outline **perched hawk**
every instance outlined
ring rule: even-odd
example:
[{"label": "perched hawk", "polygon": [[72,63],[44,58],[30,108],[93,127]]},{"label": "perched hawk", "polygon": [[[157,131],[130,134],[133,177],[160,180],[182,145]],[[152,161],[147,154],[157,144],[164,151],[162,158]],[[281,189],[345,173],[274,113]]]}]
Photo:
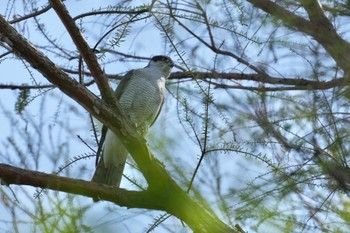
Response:
[{"label": "perched hawk", "polygon": [[[120,82],[115,93],[123,110],[131,122],[136,126],[138,133],[144,136],[157,118],[162,108],[165,94],[165,81],[170,76],[171,70],[174,65],[173,61],[168,56],[154,56],[146,67],[129,71]],[[116,135],[105,126],[102,127],[101,140],[100,145],[103,145],[102,157],[98,163],[92,181],[109,185],[119,187],[121,180],[128,152]]]}]

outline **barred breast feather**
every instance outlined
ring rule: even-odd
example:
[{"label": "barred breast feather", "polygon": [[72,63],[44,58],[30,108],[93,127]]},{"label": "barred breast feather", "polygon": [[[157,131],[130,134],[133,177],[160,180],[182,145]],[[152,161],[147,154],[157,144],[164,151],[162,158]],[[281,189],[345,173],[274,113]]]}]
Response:
[{"label": "barred breast feather", "polygon": [[119,100],[120,104],[124,111],[127,115],[132,123],[135,124],[140,133],[145,134],[154,121],[158,114],[161,108],[162,104],[164,100],[165,90],[165,78],[160,76],[161,74],[155,71],[151,68],[145,68],[138,70],[134,70],[133,74],[128,83],[128,85],[121,96]]}]

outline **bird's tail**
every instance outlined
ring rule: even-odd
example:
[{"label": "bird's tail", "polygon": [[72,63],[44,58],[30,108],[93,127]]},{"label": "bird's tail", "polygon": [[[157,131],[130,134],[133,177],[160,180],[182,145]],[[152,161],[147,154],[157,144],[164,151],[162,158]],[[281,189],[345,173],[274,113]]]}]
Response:
[{"label": "bird's tail", "polygon": [[[92,179],[93,182],[95,182],[112,186],[120,187],[119,186],[122,178],[124,167],[124,165],[121,169],[120,167],[118,168],[114,166],[107,166],[106,168],[102,157],[96,167],[96,169]],[[99,196],[92,199],[94,202],[98,202],[100,200]]]},{"label": "bird's tail", "polygon": [[102,157],[97,166],[94,174],[92,180],[94,182],[105,184],[107,185],[119,187],[122,177],[125,164],[121,164],[117,167],[113,165],[107,166],[106,167]]},{"label": "bird's tail", "polygon": [[121,182],[122,177],[126,161],[128,152],[127,151],[115,134],[108,130],[106,137],[105,145],[102,154],[101,158],[96,167],[95,172],[91,181],[104,184],[111,186],[119,187]]}]

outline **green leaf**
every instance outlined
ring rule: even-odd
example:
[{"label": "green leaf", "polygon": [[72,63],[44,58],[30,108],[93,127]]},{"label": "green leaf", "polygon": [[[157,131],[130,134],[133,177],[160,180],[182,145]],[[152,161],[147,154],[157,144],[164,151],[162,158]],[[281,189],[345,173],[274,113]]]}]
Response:
[{"label": "green leaf", "polygon": [[22,114],[24,109],[28,104],[29,102],[30,90],[28,89],[23,89],[21,90],[20,90],[15,106],[15,110],[17,114]]}]

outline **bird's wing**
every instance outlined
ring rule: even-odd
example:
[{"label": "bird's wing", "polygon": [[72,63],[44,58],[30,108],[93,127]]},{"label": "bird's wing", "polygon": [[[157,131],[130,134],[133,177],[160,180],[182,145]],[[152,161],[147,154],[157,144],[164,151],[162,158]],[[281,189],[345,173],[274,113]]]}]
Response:
[{"label": "bird's wing", "polygon": [[130,70],[123,78],[120,82],[115,91],[116,96],[118,100],[119,100],[122,95],[126,89],[128,85],[130,80],[133,78],[135,70]]},{"label": "bird's wing", "polygon": [[[130,70],[122,79],[116,89],[115,92],[117,99],[119,100],[121,96],[124,92],[130,80],[133,76],[134,71],[132,70]],[[100,140],[98,145],[98,149],[96,155],[96,166],[97,166],[102,150],[104,142],[105,142],[106,135],[108,130],[107,126],[103,125],[101,132],[101,135]]]},{"label": "bird's wing", "polygon": [[158,117],[160,113],[164,103],[164,95],[163,97],[160,104],[157,114],[155,117],[153,121],[150,125],[150,127],[154,124]]},{"label": "bird's wing", "polygon": [[103,146],[106,136],[107,130],[108,130],[107,126],[103,125],[101,132],[100,141],[98,143],[98,149],[96,155],[96,167],[99,161],[100,156],[101,158],[101,154]]}]

